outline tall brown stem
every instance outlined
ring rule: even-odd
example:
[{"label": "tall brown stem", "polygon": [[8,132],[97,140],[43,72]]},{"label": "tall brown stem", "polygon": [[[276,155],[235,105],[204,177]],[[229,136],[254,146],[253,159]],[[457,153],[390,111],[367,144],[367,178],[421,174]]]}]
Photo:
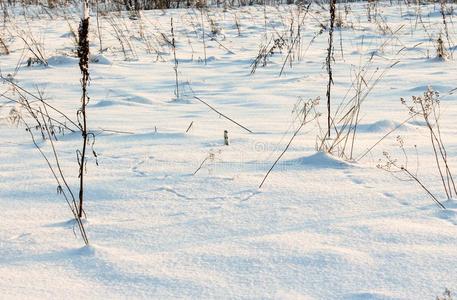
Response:
[{"label": "tall brown stem", "polygon": [[81,107],[78,113],[78,120],[82,135],[83,141],[82,149],[80,153],[79,164],[79,177],[80,181],[79,198],[79,206],[78,215],[81,219],[83,212],[84,188],[84,174],[87,143],[88,136],[86,108],[88,101],[87,90],[87,86],[89,79],[88,63],[89,61],[89,42],[88,38],[89,32],[89,25],[88,4],[87,0],[85,0],[83,4],[83,14],[79,28],[79,42],[78,49],[79,65],[82,76],[81,81],[82,93],[81,102]]},{"label": "tall brown stem", "polygon": [[327,131],[328,129],[327,135],[330,139],[331,125],[331,87],[333,83],[332,63],[333,55],[333,36],[334,26],[336,15],[335,16],[336,6],[336,0],[330,0],[330,21],[329,34],[327,54],[326,63],[328,78],[327,90],[326,94],[327,98]]}]

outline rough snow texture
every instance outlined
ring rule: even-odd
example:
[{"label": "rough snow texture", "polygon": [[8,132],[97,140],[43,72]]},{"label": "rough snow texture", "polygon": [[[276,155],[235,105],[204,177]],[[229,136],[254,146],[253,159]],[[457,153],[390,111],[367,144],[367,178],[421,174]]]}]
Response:
[{"label": "rough snow texture", "polygon": [[[457,291],[457,203],[444,200],[425,126],[418,119],[407,123],[358,163],[349,162],[315,151],[317,123],[306,125],[260,190],[257,188],[269,167],[286,145],[298,125],[291,113],[298,98],[325,97],[326,79],[324,65],[327,37],[325,30],[313,40],[320,28],[317,20],[326,23],[327,14],[314,5],[302,28],[302,59],[285,68],[283,76],[278,76],[287,51],[274,53],[266,67],[259,67],[251,77],[249,67],[266,35],[263,7],[208,10],[222,32],[214,38],[234,53],[229,52],[207,36],[207,65],[204,61],[199,12],[191,10],[145,11],[137,21],[123,15],[121,27],[134,49],[123,54],[107,17],[100,18],[104,51],[101,55],[92,16],[90,103],[88,109],[89,126],[97,135],[95,146],[101,166],[96,167],[92,156],[87,165],[86,225],[91,247],[86,247],[74,236],[71,216],[45,164],[22,126],[14,127],[2,118],[0,136],[0,298],[107,298],[306,299],[433,299],[447,288]],[[356,70],[363,64],[369,73],[401,61],[379,81],[362,106],[360,129],[354,151],[357,156],[409,116],[398,98],[422,94],[429,84],[442,93],[441,127],[451,165],[457,167],[456,95],[447,93],[456,87],[456,60],[438,61],[428,34],[436,38],[443,25],[437,6],[421,6],[423,27],[416,17],[416,6],[380,3],[378,13],[396,34],[382,33],[375,21],[368,23],[365,4],[351,4],[346,27],[335,32],[334,100],[336,105],[347,94]],[[73,57],[74,41],[65,18],[42,14],[28,20],[31,32],[42,40],[50,66],[20,66],[15,81],[34,92],[36,86],[44,91],[48,101],[74,118],[80,103],[80,87],[77,60]],[[412,145],[418,145],[418,175],[449,209],[439,210],[421,188],[411,181],[401,181],[375,167],[384,149],[401,159],[394,137],[402,134],[415,170],[417,158]],[[75,151],[80,145],[80,135],[67,133],[56,142],[65,173],[74,189],[78,188]],[[295,6],[266,7],[268,38],[289,29],[291,14],[297,14]],[[170,37],[170,16],[174,16],[181,98],[176,100],[172,53],[160,33]],[[17,38],[9,40],[11,55],[1,57],[2,75],[13,74],[24,44]],[[255,132],[251,135],[193,99],[195,94]],[[227,129],[231,146],[224,146],[223,131]],[[12,104],[1,106],[2,117],[7,116]],[[75,13],[69,21],[76,28],[80,17]],[[451,38],[457,42],[453,23],[449,22]],[[204,159],[211,155],[200,171],[192,175]],[[205,19],[206,32],[211,34],[210,21]],[[235,15],[240,25],[240,37],[235,24]],[[14,21],[26,27],[21,16]],[[49,142],[40,142],[46,150]]]}]

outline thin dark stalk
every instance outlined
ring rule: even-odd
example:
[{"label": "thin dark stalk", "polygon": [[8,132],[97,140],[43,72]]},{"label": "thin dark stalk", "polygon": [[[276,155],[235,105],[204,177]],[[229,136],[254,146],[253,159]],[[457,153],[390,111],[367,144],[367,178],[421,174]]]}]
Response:
[{"label": "thin dark stalk", "polygon": [[262,187],[266,180],[269,175],[279,161],[287,151],[294,140],[295,138],[304,126],[309,123],[316,119],[318,117],[317,113],[311,120],[307,121],[307,119],[306,119],[309,113],[313,110],[314,110],[314,106],[311,102],[311,104],[305,104],[303,111],[303,119],[300,125],[296,131],[294,133],[290,139],[288,143],[284,149],[280,154],[267,172],[259,186],[259,190]]},{"label": "thin dark stalk", "polygon": [[284,149],[281,153],[277,158],[268,171],[264,177],[262,181],[259,186],[259,188],[261,188],[266,180],[268,176],[271,172],[282,157],[287,151],[295,138],[301,130],[305,124],[304,121],[295,132]]},{"label": "thin dark stalk", "polygon": [[0,73],[0,78],[5,81],[9,83],[15,87],[17,89],[25,93],[34,98],[53,110],[58,113],[72,124],[79,128],[78,124],[77,124],[72,120],[65,114],[61,111],[55,107],[46,102],[41,98],[28,91],[22,87],[15,83],[11,80],[7,78],[3,77]]},{"label": "thin dark stalk", "polygon": [[74,195],[69,186],[66,180],[59,162],[59,159],[52,139],[52,135],[46,122],[43,115],[42,113],[43,123],[44,125],[52,148],[57,168],[59,172],[60,176],[66,187],[71,196],[72,201],[75,209],[71,209],[79,228],[84,241],[87,246],[89,243],[82,220],[80,215],[76,213],[77,211],[77,207]]},{"label": "thin dark stalk", "polygon": [[189,125],[187,129],[186,128],[186,133],[188,133],[191,128],[193,124],[193,120]]},{"label": "thin dark stalk", "polygon": [[205,34],[205,30],[204,23],[203,12],[204,8],[202,8],[200,9],[201,17],[201,21],[202,35],[202,39],[204,54],[204,60],[205,66],[207,63],[206,47]]},{"label": "thin dark stalk", "polygon": [[356,161],[360,161],[363,158],[370,152],[380,143],[387,137],[415,117],[418,114],[414,114],[409,117],[401,123],[396,126],[384,135],[375,143],[370,147],[356,159]]},{"label": "thin dark stalk", "polygon": [[171,31],[172,39],[171,44],[173,52],[174,63],[175,81],[176,88],[175,95],[176,93],[176,97],[178,100],[180,96],[179,93],[179,89],[178,70],[178,61],[176,55],[176,48],[175,39],[173,22],[173,18],[171,18]]},{"label": "thin dark stalk", "polygon": [[[440,144],[435,135],[434,130],[430,122],[427,111],[422,101],[419,102],[419,103],[422,110],[423,117],[428,128],[430,134],[430,138],[432,146],[434,152],[435,160],[442,182],[447,198],[450,199],[452,196],[452,191],[448,185],[447,187],[444,177],[438,156],[437,146],[438,147],[441,154],[443,160],[446,161],[445,157],[441,149],[442,149]],[[432,110],[436,109],[435,108],[432,102]]]},{"label": "thin dark stalk", "polygon": [[249,132],[249,133],[253,133],[251,130],[237,122],[231,118],[227,116],[219,111],[203,100],[196,96],[194,96],[195,99],[201,102],[207,106],[212,110],[219,114],[221,116],[228,120],[237,125],[243,129]]},{"label": "thin dark stalk", "polygon": [[193,175],[197,175],[195,174],[202,168],[204,164],[210,157],[208,155],[201,163],[198,168],[194,171]]},{"label": "thin dark stalk", "polygon": [[86,160],[86,152],[88,137],[86,108],[88,101],[87,90],[87,86],[89,79],[88,63],[89,61],[89,42],[88,38],[89,32],[89,25],[88,4],[87,0],[85,0],[83,4],[83,10],[84,14],[81,20],[79,31],[79,42],[78,49],[79,65],[82,76],[81,83],[82,90],[81,105],[81,109],[77,112],[82,122],[80,125],[83,143],[79,161],[79,177],[80,181],[79,196],[79,206],[78,217],[81,218],[83,214],[84,190],[84,172]]},{"label": "thin dark stalk", "polygon": [[[28,107],[22,102],[7,96],[5,94],[1,94],[0,97],[3,97],[8,100],[12,102],[14,102],[23,106],[27,108],[26,109],[33,112],[34,113],[42,114],[43,113],[39,110],[30,106],[30,101],[28,101],[29,106]],[[48,117],[54,122],[67,129],[72,132],[75,132],[75,130],[71,128],[70,129],[67,125],[48,115],[47,117]]]},{"label": "thin dark stalk", "polygon": [[401,171],[402,170],[406,173],[422,187],[432,198],[439,207],[443,209],[446,209],[446,207],[430,192],[415,175],[413,175],[410,171],[403,167],[401,167]]},{"label": "thin dark stalk", "polygon": [[333,61],[333,38],[334,26],[336,15],[335,16],[336,6],[336,0],[330,0],[330,23],[329,32],[328,45],[326,63],[328,78],[327,90],[326,94],[327,100],[327,131],[328,129],[327,135],[329,139],[331,135],[331,87],[333,84],[332,59]]},{"label": "thin dark stalk", "polygon": [[99,52],[102,53],[103,51],[102,41],[101,28],[99,13],[99,2],[100,1],[96,0],[96,22],[98,35],[99,43],[100,49],[99,47]]},{"label": "thin dark stalk", "polygon": [[[47,131],[53,152],[55,160],[59,174],[58,176],[46,154],[42,150],[37,143],[34,137],[32,130],[25,120],[21,116],[21,119],[30,135],[33,143],[36,149],[40,152],[58,185],[58,193],[62,194],[72,213],[74,217],[80,231],[82,237],[86,245],[90,244],[89,243],[87,235],[84,226],[80,217],[78,217],[76,204],[74,196],[71,190],[66,181],[59,163],[59,161],[54,145],[52,141],[51,134],[44,118],[44,115],[42,114],[43,121],[46,127],[46,131]],[[65,189],[63,189],[59,179],[59,176],[65,185]],[[73,206],[72,205],[69,198],[66,193],[65,190],[69,193],[72,200]]]},{"label": "thin dark stalk", "polygon": [[[279,76],[280,78],[284,70],[286,64],[289,60],[291,61],[292,59],[289,59],[294,49],[296,44],[300,41],[301,35],[301,33],[299,29],[298,31],[292,42],[292,43],[284,60],[279,74]],[[303,18],[302,17],[301,23],[298,24],[298,29],[303,24],[307,15],[312,2],[310,2],[306,8]]]}]

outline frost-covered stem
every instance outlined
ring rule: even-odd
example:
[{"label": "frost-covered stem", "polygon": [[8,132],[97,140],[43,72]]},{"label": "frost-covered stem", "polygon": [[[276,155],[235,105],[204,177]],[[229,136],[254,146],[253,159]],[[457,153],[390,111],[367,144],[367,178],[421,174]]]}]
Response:
[{"label": "frost-covered stem", "polygon": [[333,79],[332,68],[331,64],[333,57],[333,35],[335,19],[336,0],[330,0],[330,21],[329,34],[327,54],[326,63],[328,78],[327,90],[326,94],[327,98],[327,121],[328,133],[327,131],[328,138],[330,138],[331,124],[331,87],[333,83]]},{"label": "frost-covered stem", "polygon": [[100,46],[99,51],[101,54],[103,51],[102,41],[101,30],[101,26],[99,18],[99,1],[97,0],[96,3],[96,10],[97,8],[96,16],[96,20],[98,36]]},{"label": "frost-covered stem", "polygon": [[87,90],[87,86],[89,79],[88,63],[89,61],[89,42],[88,38],[89,32],[89,17],[88,0],[83,0],[82,17],[79,28],[79,42],[78,49],[79,65],[82,76],[81,81],[82,94],[81,99],[81,107],[78,113],[79,126],[81,130],[83,142],[82,149],[80,153],[79,164],[79,177],[80,181],[79,198],[79,204],[78,217],[81,218],[83,213],[84,187],[84,172],[88,134],[87,125],[86,107],[88,102]]},{"label": "frost-covered stem", "polygon": [[442,182],[447,198],[450,199],[452,195],[452,191],[451,189],[447,187],[442,170],[442,168],[439,161],[437,148],[440,144],[438,142],[438,145],[435,144],[434,131],[429,119],[427,109],[422,101],[419,102],[422,112],[423,117],[427,126],[429,130],[432,147],[434,152],[435,160]]},{"label": "frost-covered stem", "polygon": [[361,102],[361,95],[362,83],[364,80],[363,76],[360,71],[358,75],[357,81],[357,85],[356,94],[357,92],[356,99],[356,103],[354,107],[355,109],[355,119],[353,120],[354,124],[353,128],[351,145],[350,152],[350,158],[352,161],[353,157],[353,151],[355,142],[358,123],[359,119]]},{"label": "frost-covered stem", "polygon": [[440,126],[438,120],[438,116],[436,113],[436,109],[433,109],[433,113],[434,121],[436,128],[436,134],[434,129],[433,131],[433,136],[435,140],[439,147],[440,153],[442,157],[446,171],[447,181],[451,195],[452,198],[452,195],[451,184],[455,195],[457,195],[457,191],[453,177],[453,176],[449,167],[447,157],[447,153],[443,140],[442,141]]},{"label": "frost-covered stem", "polygon": [[449,34],[448,25],[446,19],[446,5],[445,0],[440,0],[440,10],[442,17],[442,19],[444,27],[446,38],[447,39],[449,48],[451,49],[451,42]]},{"label": "frost-covered stem", "polygon": [[171,29],[172,41],[172,45],[174,61],[175,80],[176,89],[175,94],[176,94],[176,98],[179,99],[179,87],[178,68],[178,61],[176,55],[176,45],[174,31],[173,18],[171,18]]},{"label": "frost-covered stem", "polygon": [[205,33],[204,22],[203,13],[203,9],[205,8],[201,8],[200,10],[201,14],[201,22],[202,34],[202,38],[204,54],[204,60],[205,66],[207,63],[206,48]]}]

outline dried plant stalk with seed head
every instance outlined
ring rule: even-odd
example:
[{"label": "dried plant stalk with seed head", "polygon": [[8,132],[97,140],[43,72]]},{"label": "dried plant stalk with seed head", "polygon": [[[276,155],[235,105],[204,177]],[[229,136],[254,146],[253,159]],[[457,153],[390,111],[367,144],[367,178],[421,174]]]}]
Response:
[{"label": "dried plant stalk with seed head", "polygon": [[81,218],[83,213],[84,191],[84,175],[86,160],[86,152],[88,139],[87,118],[86,109],[89,99],[87,93],[87,87],[89,79],[89,23],[88,0],[83,1],[82,17],[79,28],[79,43],[78,47],[79,67],[82,75],[81,82],[82,93],[81,100],[81,107],[78,113],[78,120],[81,131],[83,143],[81,152],[78,149],[79,177],[80,182],[79,195],[79,204],[78,217]]}]

